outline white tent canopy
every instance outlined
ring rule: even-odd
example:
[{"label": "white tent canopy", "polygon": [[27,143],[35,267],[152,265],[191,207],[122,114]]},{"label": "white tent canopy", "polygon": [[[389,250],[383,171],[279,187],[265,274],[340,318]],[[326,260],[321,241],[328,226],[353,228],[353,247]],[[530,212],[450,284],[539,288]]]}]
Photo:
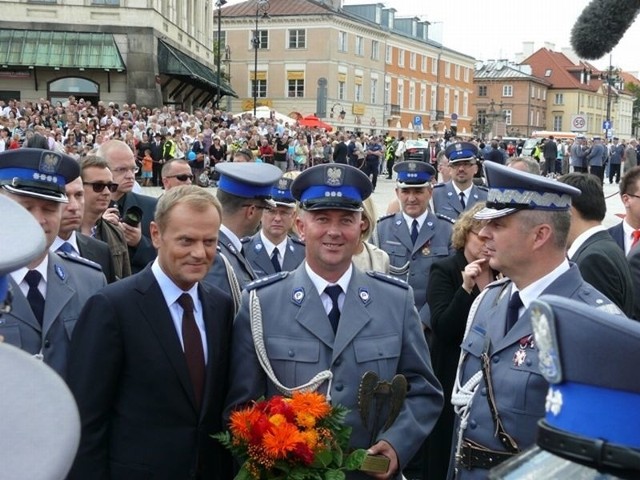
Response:
[{"label": "white tent canopy", "polygon": [[[256,108],[256,118],[261,119],[267,119],[272,117],[276,120],[293,125],[296,123],[296,120],[283,114],[276,111],[266,106],[260,106]],[[253,115],[253,109],[248,111],[242,112],[234,115],[235,118],[240,117],[246,115]]]}]

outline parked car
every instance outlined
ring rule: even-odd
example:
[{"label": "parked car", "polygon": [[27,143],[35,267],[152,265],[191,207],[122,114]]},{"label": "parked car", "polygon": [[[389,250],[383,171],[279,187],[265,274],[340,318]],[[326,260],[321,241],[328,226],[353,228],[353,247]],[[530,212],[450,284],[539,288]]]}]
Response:
[{"label": "parked car", "polygon": [[404,160],[427,161],[429,157],[428,150],[429,152],[429,143],[427,140],[420,139],[416,140],[405,140],[406,147],[404,155]]}]

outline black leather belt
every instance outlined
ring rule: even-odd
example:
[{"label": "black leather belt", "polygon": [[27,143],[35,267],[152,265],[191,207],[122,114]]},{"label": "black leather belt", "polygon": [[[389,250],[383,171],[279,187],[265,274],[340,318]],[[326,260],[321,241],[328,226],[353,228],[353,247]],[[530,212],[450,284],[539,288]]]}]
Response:
[{"label": "black leather belt", "polygon": [[608,468],[640,471],[640,451],[629,448],[607,443],[602,440],[586,438],[553,428],[542,419],[538,424],[537,444],[545,450],[562,457],[597,469]]},{"label": "black leather belt", "polygon": [[485,469],[490,469],[507,460],[513,457],[515,453],[491,450],[467,439],[463,440],[461,451],[457,459],[457,465],[468,470],[476,468]]}]

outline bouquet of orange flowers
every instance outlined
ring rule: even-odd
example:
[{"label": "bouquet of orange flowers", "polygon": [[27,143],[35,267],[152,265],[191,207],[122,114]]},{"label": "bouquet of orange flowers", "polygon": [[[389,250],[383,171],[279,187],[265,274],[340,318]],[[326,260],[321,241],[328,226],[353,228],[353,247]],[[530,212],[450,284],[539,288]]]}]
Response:
[{"label": "bouquet of orange flowers", "polygon": [[314,392],[295,392],[291,398],[278,396],[255,402],[249,407],[234,412],[230,419],[230,431],[213,435],[236,456],[244,462],[235,480],[258,480],[295,479],[340,480],[345,478],[345,471],[358,470],[366,457],[366,450],[347,451],[351,428],[343,424],[348,410],[340,406],[330,406],[324,395]]}]

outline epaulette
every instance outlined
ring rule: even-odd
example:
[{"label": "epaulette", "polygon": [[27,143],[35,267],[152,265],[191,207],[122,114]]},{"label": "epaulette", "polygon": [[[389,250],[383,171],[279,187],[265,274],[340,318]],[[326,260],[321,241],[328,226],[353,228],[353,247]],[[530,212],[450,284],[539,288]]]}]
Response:
[{"label": "epaulette", "polygon": [[489,190],[489,188],[487,186],[483,185],[476,185],[477,188],[484,191],[488,192]]},{"label": "epaulette", "polygon": [[440,188],[445,186],[447,184],[443,182],[440,182],[434,185],[433,186],[434,190],[436,188]]},{"label": "epaulette", "polygon": [[452,224],[456,224],[456,220],[452,218],[441,213],[435,213],[436,217],[440,219],[444,220]]},{"label": "epaulette", "polygon": [[221,248],[219,244],[217,244],[216,247],[216,251],[217,253],[221,253]]},{"label": "epaulette", "polygon": [[247,237],[244,237],[240,239],[241,243],[246,244],[244,243],[248,243],[251,239],[253,237],[249,236],[245,236]]},{"label": "epaulette", "polygon": [[58,256],[66,260],[86,266],[90,267],[99,271],[102,272],[102,267],[97,263],[83,257],[66,253],[61,252],[57,252]]},{"label": "epaulette", "polygon": [[297,237],[291,236],[289,238],[292,242],[306,247],[306,243]]},{"label": "epaulette", "polygon": [[397,286],[407,290],[409,287],[408,283],[401,279],[397,277],[380,272],[376,271],[367,271],[367,273],[370,277],[378,279]]},{"label": "epaulette", "polygon": [[506,283],[511,281],[508,277],[504,277],[499,279],[495,280],[487,285],[485,288],[494,288],[499,286],[503,286]]},{"label": "epaulette", "polygon": [[287,277],[291,273],[287,271],[283,271],[253,281],[248,284],[244,287],[247,291],[263,287],[277,282]]},{"label": "epaulette", "polygon": [[377,220],[377,223],[379,223],[384,220],[391,218],[395,216],[395,213],[390,213],[392,214],[388,214],[381,217]]}]

